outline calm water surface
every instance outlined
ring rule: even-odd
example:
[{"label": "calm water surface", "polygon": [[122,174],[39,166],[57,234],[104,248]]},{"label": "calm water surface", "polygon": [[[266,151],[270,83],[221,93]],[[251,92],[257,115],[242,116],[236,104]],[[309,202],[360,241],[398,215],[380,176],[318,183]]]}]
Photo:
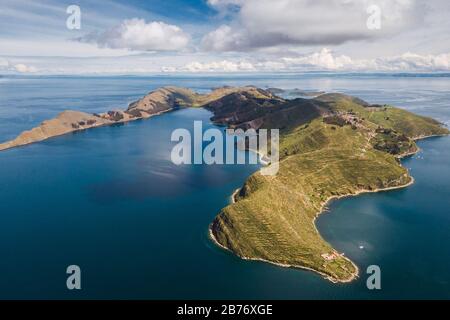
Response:
[{"label": "calm water surface", "polygon": [[[206,128],[215,127],[208,122],[211,113],[198,108],[168,113],[148,120],[71,134],[28,146],[0,152],[0,298],[342,298],[450,298],[450,181],[450,138],[434,138],[419,142],[422,152],[403,161],[417,181],[414,185],[405,189],[344,199],[331,203],[330,212],[318,218],[317,225],[324,237],[358,264],[363,277],[349,284],[333,284],[310,272],[281,268],[258,262],[243,261],[213,245],[207,238],[207,227],[219,210],[228,204],[230,195],[258,166],[247,165],[205,166],[174,166],[170,161],[170,133],[177,128],[192,129],[193,120],[203,120]],[[114,108],[122,108],[152,89],[165,85],[187,86],[202,93],[215,86],[252,84],[263,87],[332,91],[354,94],[373,103],[389,103],[450,123],[450,78],[398,76],[305,74],[300,75],[161,77],[20,77],[0,78],[0,140],[7,140],[66,109],[100,112]],[[365,268],[372,264],[380,265],[382,273],[382,291],[369,291],[365,285]],[[65,268],[75,263],[82,268],[82,291],[67,291]]]}]

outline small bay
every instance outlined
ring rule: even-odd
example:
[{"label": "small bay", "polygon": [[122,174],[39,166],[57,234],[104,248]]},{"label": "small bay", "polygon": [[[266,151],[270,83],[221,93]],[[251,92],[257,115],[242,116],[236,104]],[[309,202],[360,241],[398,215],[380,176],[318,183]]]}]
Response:
[{"label": "small bay", "polygon": [[[209,120],[211,113],[202,109],[184,109],[127,124],[100,128],[58,137],[32,145],[0,152],[0,299],[47,298],[69,299],[90,298],[151,299],[180,298],[246,298],[251,299],[346,298],[450,298],[450,154],[450,137],[431,138],[418,142],[421,152],[402,161],[416,181],[408,188],[385,192],[371,193],[333,201],[329,206],[329,211],[318,218],[316,224],[323,237],[360,266],[361,277],[350,284],[334,284],[311,272],[277,267],[266,263],[245,261],[215,246],[208,238],[208,226],[218,212],[229,203],[230,194],[260,167],[256,165],[206,165],[176,166],[170,162],[171,132],[179,127],[192,130],[193,120],[203,120],[204,129],[215,127]],[[250,85],[308,90],[335,91],[352,94],[374,103],[388,103],[450,123],[450,78],[396,75],[332,75],[331,74],[263,75],[108,77],[3,77],[0,82],[0,140],[7,140],[66,109],[98,112],[123,107],[151,90],[164,85],[184,86],[203,92],[220,85]],[[82,271],[82,291],[66,290],[66,266],[78,264]],[[370,265],[380,265],[382,290],[367,290],[365,269]]]}]

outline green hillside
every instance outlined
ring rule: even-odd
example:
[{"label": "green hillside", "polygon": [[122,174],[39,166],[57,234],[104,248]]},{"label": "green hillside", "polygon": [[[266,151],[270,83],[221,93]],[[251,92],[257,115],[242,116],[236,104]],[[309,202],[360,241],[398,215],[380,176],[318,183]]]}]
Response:
[{"label": "green hillside", "polygon": [[[224,208],[211,224],[210,229],[215,241],[243,258],[262,260],[286,266],[312,269],[333,281],[351,281],[358,273],[357,267],[347,258],[334,250],[319,234],[313,221],[330,198],[405,186],[413,180],[395,158],[417,150],[413,139],[429,135],[439,135],[449,133],[438,122],[389,106],[372,106],[359,99],[338,94],[327,94],[311,100],[298,99],[286,102],[270,113],[270,117],[264,117],[260,127],[273,128],[282,128],[280,140],[280,169],[276,176],[264,176],[257,172],[249,178],[235,198],[236,202]],[[261,112],[255,112],[259,117]]]}]

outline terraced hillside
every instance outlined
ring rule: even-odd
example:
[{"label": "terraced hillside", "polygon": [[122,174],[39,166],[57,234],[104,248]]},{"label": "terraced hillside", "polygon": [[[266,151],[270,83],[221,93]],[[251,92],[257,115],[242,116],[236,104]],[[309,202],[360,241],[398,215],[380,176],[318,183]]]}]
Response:
[{"label": "terraced hillside", "polygon": [[311,99],[284,99],[267,90],[250,86],[246,87],[225,87],[216,89],[207,94],[199,94],[185,88],[165,87],[153,91],[139,100],[130,104],[126,110],[113,110],[100,114],[92,114],[68,110],[30,130],[22,133],[15,139],[0,144],[0,151],[41,141],[55,136],[112,124],[148,118],[154,115],[180,108],[193,107],[204,107],[213,112],[212,121],[231,127],[280,130],[280,166],[277,176],[264,176],[257,172],[250,177],[235,197],[236,202],[222,209],[210,226],[210,233],[216,243],[243,258],[264,260],[276,264],[314,270],[330,280],[344,282],[353,280],[358,274],[357,266],[325,242],[315,228],[314,221],[328,200],[337,197],[406,186],[414,180],[400,164],[398,158],[418,151],[414,140],[433,135],[444,135],[450,132],[436,121],[387,105],[371,105],[357,98],[339,94],[324,94]]},{"label": "terraced hillside", "polygon": [[[263,260],[280,265],[311,269],[334,282],[345,282],[353,280],[358,274],[358,267],[323,240],[314,225],[315,218],[322,210],[327,201],[333,198],[367,192],[406,186],[414,181],[396,158],[417,151],[414,139],[430,135],[449,134],[447,130],[434,120],[416,115],[390,106],[372,106],[360,99],[338,94],[326,94],[314,99],[296,99],[277,106],[268,116],[259,121],[259,127],[272,128],[281,128],[280,147],[280,168],[276,176],[266,176],[256,173],[250,177],[235,197],[235,202],[222,210],[210,226],[211,235],[217,243],[245,259]],[[259,118],[261,112],[254,112]]]}]

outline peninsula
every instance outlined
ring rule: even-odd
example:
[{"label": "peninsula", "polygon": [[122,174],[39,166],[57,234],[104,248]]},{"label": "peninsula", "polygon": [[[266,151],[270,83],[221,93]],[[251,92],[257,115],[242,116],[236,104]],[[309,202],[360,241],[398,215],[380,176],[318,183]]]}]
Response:
[{"label": "peninsula", "polygon": [[34,128],[19,135],[16,139],[0,144],[0,150],[26,145],[60,135],[91,128],[147,118],[160,113],[187,107],[203,107],[213,112],[212,122],[235,128],[280,129],[280,166],[277,176],[264,176],[256,171],[233,196],[233,203],[222,209],[209,226],[210,234],[215,243],[244,259],[260,260],[286,267],[302,268],[314,271],[334,282],[349,282],[358,276],[358,267],[342,253],[338,252],[321,237],[315,226],[315,219],[330,199],[370,192],[404,187],[412,183],[413,179],[399,161],[400,157],[415,153],[418,149],[414,140],[435,135],[445,135],[450,132],[437,121],[388,105],[372,105],[358,98],[336,93],[325,93],[312,98],[283,99],[275,94],[276,90],[265,90],[250,86],[241,88],[229,87],[218,88],[207,94],[199,94],[185,88],[165,87],[154,91],[128,106],[127,110],[115,110],[99,114],[91,114],[75,111],[66,111]]}]

